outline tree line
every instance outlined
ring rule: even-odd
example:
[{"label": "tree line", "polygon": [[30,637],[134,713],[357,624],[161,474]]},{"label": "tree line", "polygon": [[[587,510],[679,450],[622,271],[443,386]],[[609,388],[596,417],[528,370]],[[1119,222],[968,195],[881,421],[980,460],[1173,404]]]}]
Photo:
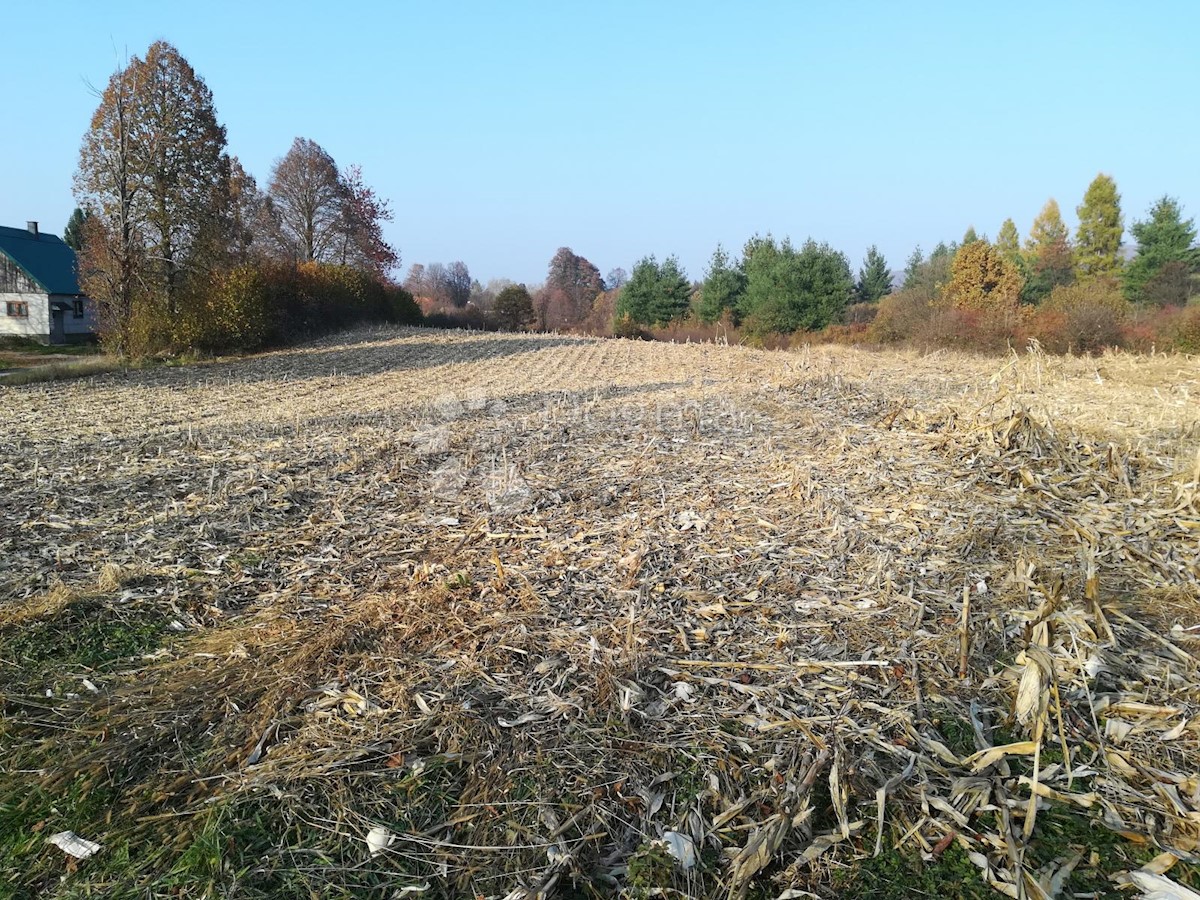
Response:
[{"label": "tree line", "polygon": [[528,286],[500,278],[481,285],[462,261],[414,263],[401,283],[393,280],[401,255],[383,236],[383,224],[394,219],[390,204],[367,184],[358,165],[341,166],[316,141],[298,136],[270,171],[265,190],[230,152],[207,85],[173,46],[160,40],[112,74],[82,142],[74,187],[79,205],[64,236],[79,252],[80,286],[96,301],[105,340],[118,352],[251,350],[368,320],[631,335],[690,327],[735,330],[747,340],[765,342],[800,333],[832,340],[990,345],[1036,338],[1050,348],[1083,349],[1157,339],[1186,347],[1198,313],[1183,309],[1200,291],[1196,224],[1166,195],[1129,228],[1137,252],[1127,254],[1121,197],[1111,176],[1097,175],[1077,207],[1078,227],[1072,236],[1052,198],[1037,215],[1023,243],[1011,217],[1002,224],[994,241],[970,228],[958,242],[940,243],[926,256],[918,246],[907,261],[898,290],[884,254],[870,246],[856,275],[844,253],[811,238],[800,244],[768,234],[750,237],[736,256],[718,245],[700,280],[691,280],[677,258],[647,256],[605,275],[588,259],[563,246],[549,260],[544,283]]},{"label": "tree line", "polygon": [[433,323],[641,336],[714,335],[714,325],[752,342],[775,343],[801,333],[804,338],[878,343],[905,342],[995,349],[1036,338],[1050,350],[1093,350],[1108,346],[1192,346],[1200,339],[1200,312],[1187,304],[1200,293],[1200,256],[1195,225],[1175,199],[1164,196],[1128,228],[1136,251],[1127,253],[1121,197],[1111,176],[1102,173],[1093,180],[1076,209],[1079,225],[1072,236],[1054,199],[1047,201],[1022,241],[1012,218],[1005,220],[994,241],[969,227],[960,241],[941,242],[927,255],[917,246],[896,280],[884,255],[871,245],[855,274],[845,254],[812,238],[799,245],[768,235],[750,237],[737,257],[718,245],[701,280],[691,282],[677,257],[639,259],[628,274],[618,268],[604,278],[592,262],[563,246],[550,261],[544,283],[527,288],[500,278],[484,286],[471,279],[464,263],[413,265],[405,282]]},{"label": "tree line", "polygon": [[1145,217],[1131,223],[1132,253],[1126,252],[1124,218],[1120,195],[1111,175],[1097,174],[1076,209],[1079,224],[1072,237],[1056,201],[1050,198],[1033,221],[1023,243],[1013,219],[1005,219],[994,242],[970,228],[959,243],[939,243],[927,258],[918,246],[906,263],[902,290],[881,303],[866,320],[863,338],[884,342],[904,341],[990,348],[1035,339],[1052,351],[1093,351],[1117,345],[1143,349],[1173,345],[1186,350],[1200,350],[1200,309],[1190,302],[1200,294],[1200,256],[1194,219],[1185,218],[1178,200],[1165,195],[1152,204]]},{"label": "tree line", "polygon": [[247,350],[367,320],[416,321],[420,315],[410,295],[389,279],[399,261],[399,252],[383,238],[382,224],[393,217],[388,203],[366,184],[359,166],[339,167],[329,153],[314,141],[299,136],[273,167],[265,191],[228,150],[226,130],[218,121],[211,91],[185,58],[170,44],[158,40],[142,58],[134,56],[108,80],[82,142],[74,186],[78,206],[63,237],[78,250],[81,288],[96,302],[104,340],[114,351],[133,354],[184,349]]},{"label": "tree line", "polygon": [[488,319],[493,291],[463,291],[461,304],[480,321],[503,327],[538,327],[633,336],[715,336],[714,327],[752,342],[777,344],[801,333],[805,340],[957,346],[997,349],[1034,339],[1054,351],[1092,351],[1111,346],[1200,348],[1200,307],[1190,301],[1200,296],[1200,254],[1195,223],[1174,198],[1164,196],[1128,228],[1134,244],[1127,248],[1120,194],[1112,177],[1101,173],[1091,182],[1076,210],[1079,225],[1072,236],[1054,198],[1035,217],[1023,242],[1013,219],[1005,219],[994,241],[969,227],[960,241],[941,242],[927,255],[917,246],[896,280],[883,254],[870,246],[856,275],[844,253],[810,239],[799,245],[767,235],[749,238],[737,258],[718,245],[701,280],[691,281],[676,257],[638,259],[628,276],[620,269],[603,280],[594,264],[562,247],[550,262],[545,283],[523,292],[527,299]]}]

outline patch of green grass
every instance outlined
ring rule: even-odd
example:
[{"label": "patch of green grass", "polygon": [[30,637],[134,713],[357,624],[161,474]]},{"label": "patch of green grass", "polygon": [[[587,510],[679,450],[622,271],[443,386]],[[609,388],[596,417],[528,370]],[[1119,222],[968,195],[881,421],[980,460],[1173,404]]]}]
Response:
[{"label": "patch of green grass", "polygon": [[630,857],[628,861],[627,882],[633,897],[648,897],[653,889],[670,887],[674,877],[675,861],[665,847],[655,842],[645,842]]},{"label": "patch of green grass", "polygon": [[1084,811],[1055,804],[1038,812],[1034,836],[1026,852],[1026,863],[1031,872],[1080,852],[1083,857],[1068,879],[1064,889],[1065,894],[1079,893],[1114,899],[1125,896],[1110,879],[1117,873],[1140,867],[1157,853],[1148,846],[1136,844],[1104,827],[1096,817]]},{"label": "patch of green grass", "polygon": [[0,657],[19,673],[20,679],[33,681],[49,675],[63,674],[65,670],[82,668],[91,671],[105,671],[121,660],[146,653],[158,646],[166,629],[166,621],[160,614],[133,608],[116,609],[97,600],[83,599],[70,604],[51,619],[20,624],[0,631]]},{"label": "patch of green grass", "polygon": [[835,875],[835,887],[838,898],[870,900],[905,900],[922,897],[937,898],[976,898],[982,900],[997,896],[983,880],[979,870],[957,844],[951,844],[935,862],[925,862],[916,851],[907,848],[884,850],[879,856],[862,860],[849,869]]},{"label": "patch of green grass", "polygon": [[698,796],[708,788],[707,779],[699,762],[684,754],[679,754],[676,761],[676,774],[671,783],[676,803],[678,808],[690,807],[696,800]]},{"label": "patch of green grass", "polygon": [[113,357],[99,357],[101,358],[17,369],[0,378],[0,385],[14,386],[86,377],[133,369],[144,368],[142,364],[121,358]]},{"label": "patch of green grass", "polygon": [[117,796],[115,789],[109,784],[99,784],[84,775],[73,780],[66,792],[56,796],[44,791],[32,778],[25,784],[10,782],[1,786],[0,799],[0,885],[11,885],[14,897],[42,895],[40,881],[49,880],[50,873],[64,871],[70,866],[64,854],[48,843],[48,838],[57,832],[70,830],[86,838],[95,838],[103,829]]},{"label": "patch of green grass", "polygon": [[[432,871],[412,872],[405,857],[393,853],[370,861],[364,843],[356,836],[299,818],[271,796],[255,796],[224,800],[191,814],[170,817],[135,835],[109,819],[108,810],[120,797],[114,790],[88,790],[83,784],[66,797],[54,798],[35,792],[28,802],[18,805],[0,803],[0,898],[127,898],[155,896],[206,897],[238,896],[247,900],[333,898],[383,898],[393,896],[398,885],[432,880]],[[101,852],[76,864],[47,842],[53,832],[69,829],[103,844]],[[338,812],[328,798],[314,798],[316,822],[331,821]]]},{"label": "patch of green grass", "polygon": [[0,351],[7,351],[12,353],[46,355],[91,355],[101,352],[97,343],[93,341],[70,344],[47,344],[29,337],[14,335],[0,336]]},{"label": "patch of green grass", "polygon": [[930,710],[931,721],[940,733],[946,746],[961,759],[975,752],[976,748],[973,724],[958,712],[948,707],[941,707]]}]

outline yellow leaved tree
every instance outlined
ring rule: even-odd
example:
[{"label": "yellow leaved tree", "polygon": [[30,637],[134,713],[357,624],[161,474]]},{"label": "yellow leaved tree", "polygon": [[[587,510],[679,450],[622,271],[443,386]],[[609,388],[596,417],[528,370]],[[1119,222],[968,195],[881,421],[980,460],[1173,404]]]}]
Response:
[{"label": "yellow leaved tree", "polygon": [[951,264],[950,278],[944,293],[944,303],[956,309],[984,312],[1015,313],[1020,301],[1023,279],[1017,268],[987,241],[978,240],[959,248]]}]

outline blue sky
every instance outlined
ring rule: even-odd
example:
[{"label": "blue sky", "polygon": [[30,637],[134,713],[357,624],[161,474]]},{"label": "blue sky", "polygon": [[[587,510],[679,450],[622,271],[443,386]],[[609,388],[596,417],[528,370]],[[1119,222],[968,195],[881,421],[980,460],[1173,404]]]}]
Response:
[{"label": "blue sky", "polygon": [[126,52],[139,55],[158,37],[174,43],[209,84],[232,151],[265,186],[272,164],[299,134],[319,142],[342,164],[356,163],[397,213],[386,233],[408,263],[463,259],[476,277],[540,281],[557,246],[568,245],[606,272],[649,253],[676,254],[697,279],[718,241],[735,249],[756,232],[828,241],[857,263],[873,242],[898,269],[914,246],[959,238],[970,224],[992,236],[1010,215],[1023,236],[1047,197],[1057,198],[1070,225],[1084,189],[1099,170],[1115,176],[1129,223],[1165,192],[1180,198],[1188,215],[1200,213],[1200,3],[1145,3],[654,2],[322,3],[58,2],[6,4],[0,65],[5,124],[0,141],[0,225],[36,220],[59,233],[74,205],[70,188],[80,140],[96,101],[87,84],[102,87]]}]

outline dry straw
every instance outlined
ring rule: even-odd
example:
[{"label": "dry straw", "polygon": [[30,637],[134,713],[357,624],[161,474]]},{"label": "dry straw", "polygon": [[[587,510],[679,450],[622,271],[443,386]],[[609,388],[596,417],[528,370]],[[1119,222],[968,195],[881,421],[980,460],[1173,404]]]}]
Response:
[{"label": "dry straw", "polygon": [[[244,361],[0,392],[1,634],[56,616],[79,597],[168,624],[166,647],[103,672],[57,671],[57,691],[6,659],[4,793],[65,794],[78,779],[120,786],[110,818],[86,838],[148,855],[147,874],[170,872],[212,811],[267,798],[280,832],[256,872],[288,870],[329,889],[370,875],[430,896],[545,897],[570,884],[633,886],[656,851],[668,860],[662,895],[769,896],[828,888],[834,867],[899,846],[933,859],[958,844],[994,888],[1010,897],[1055,897],[1084,853],[1075,846],[1040,868],[1026,857],[1047,808],[1064,809],[1166,855],[1130,883],[1169,885],[1175,859],[1195,861],[1200,837],[1200,595],[1200,364],[1180,356],[1055,359],[1024,352],[1001,362],[957,355],[875,354],[836,347],[768,354],[739,348],[409,330],[359,335]],[[98,692],[66,698],[61,679],[87,676]],[[42,855],[25,877],[54,875],[62,859]]]}]

